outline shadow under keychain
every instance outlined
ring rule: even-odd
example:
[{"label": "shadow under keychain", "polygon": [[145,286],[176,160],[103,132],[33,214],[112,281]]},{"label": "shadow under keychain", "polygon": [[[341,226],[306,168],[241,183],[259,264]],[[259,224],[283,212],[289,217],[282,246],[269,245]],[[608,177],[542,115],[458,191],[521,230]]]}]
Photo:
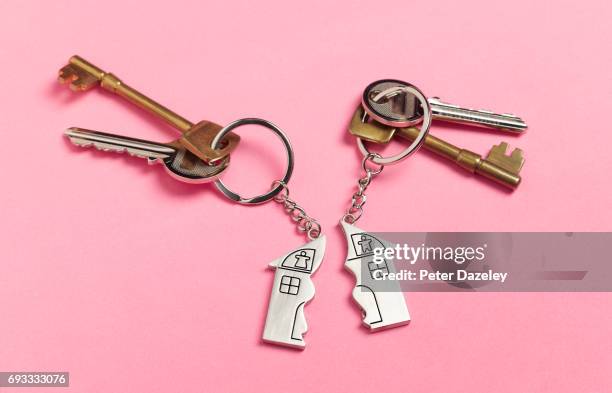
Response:
[{"label": "shadow under keychain", "polygon": [[[392,262],[385,259],[381,261],[374,258],[376,249],[384,250],[388,247],[388,243],[353,225],[362,217],[366,196],[365,192],[373,179],[381,173],[386,165],[396,164],[407,158],[421,147],[430,128],[432,116],[430,104],[425,96],[418,88],[409,84],[399,87],[393,87],[372,93],[371,84],[364,92],[364,106],[367,99],[371,99],[376,103],[393,105],[393,97],[408,94],[414,96],[420,103],[422,110],[422,124],[417,136],[407,148],[393,156],[385,157],[369,151],[361,138],[357,137],[357,145],[364,157],[362,161],[363,175],[358,181],[358,190],[352,195],[352,203],[340,221],[347,240],[348,249],[345,266],[356,277],[356,283],[352,293],[354,299],[361,309],[363,316],[363,324],[372,331],[409,324],[410,317],[400,285],[397,281],[380,279],[386,274],[396,273]],[[370,126],[367,115],[362,109],[358,108],[360,127],[366,128]],[[392,108],[387,108],[386,113],[392,113]]]},{"label": "shadow under keychain", "polygon": [[[281,204],[296,224],[298,229],[306,234],[309,242],[271,262],[270,267],[276,270],[263,336],[263,341],[302,349],[306,346],[302,335],[308,330],[303,307],[314,297],[315,291],[311,276],[321,264],[325,250],[326,240],[317,221],[309,216],[289,195],[288,183],[292,175],[294,163],[294,153],[288,138],[280,128],[268,121],[256,118],[239,119],[224,127],[207,120],[193,123],[129,86],[113,74],[103,70],[79,56],[73,56],[59,72],[59,82],[69,84],[72,91],[84,91],[98,86],[129,101],[170,124],[183,135],[171,142],[163,143],[74,127],[66,130],[65,135],[73,144],[83,147],[93,147],[99,150],[129,154],[147,159],[149,164],[161,163],[169,175],[182,182],[199,184],[214,181],[216,186],[226,197],[240,204],[253,205],[273,200]],[[264,194],[250,198],[244,198],[229,189],[219,178],[229,166],[231,153],[239,143],[240,137],[231,131],[238,127],[249,124],[262,126],[272,131],[283,143],[287,157],[287,167],[283,178],[272,183],[271,189]]]}]

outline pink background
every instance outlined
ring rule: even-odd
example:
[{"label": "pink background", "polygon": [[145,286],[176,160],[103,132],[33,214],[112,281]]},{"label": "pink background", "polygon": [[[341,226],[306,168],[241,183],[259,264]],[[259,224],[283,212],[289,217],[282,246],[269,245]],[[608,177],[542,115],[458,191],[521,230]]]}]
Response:
[{"label": "pink background", "polygon": [[[406,294],[412,325],[370,335],[360,325],[360,315],[350,298],[353,279],[343,268],[346,245],[336,223],[348,205],[359,171],[359,155],[346,127],[365,84],[385,76],[411,81],[428,93],[455,103],[521,114],[531,128],[521,137],[434,124],[432,133],[482,154],[502,139],[525,150],[524,182],[514,194],[455,169],[424,151],[397,167],[389,167],[371,186],[361,227],[374,231],[611,231],[611,134],[607,121],[611,100],[610,2],[602,1],[408,1],[364,2],[171,2],[173,6],[123,1],[1,1],[0,6],[1,128],[4,142],[1,178],[0,371],[69,370],[72,392],[328,391],[529,392],[608,392],[612,381],[611,294]],[[247,115],[273,120],[290,135],[296,153],[297,167],[290,185],[292,196],[322,222],[328,238],[327,256],[315,278],[317,297],[305,310],[310,326],[304,353],[259,342],[273,276],[266,263],[303,242],[277,204],[246,208],[228,202],[210,185],[183,185],[140,159],[74,148],[61,135],[66,126],[78,126],[164,141],[175,138],[176,131],[100,89],[78,96],[55,82],[57,70],[76,52],[112,72],[193,121],[209,119],[222,124]],[[225,179],[235,188],[248,194],[264,190],[282,172],[283,156],[275,137],[246,130]]]}]

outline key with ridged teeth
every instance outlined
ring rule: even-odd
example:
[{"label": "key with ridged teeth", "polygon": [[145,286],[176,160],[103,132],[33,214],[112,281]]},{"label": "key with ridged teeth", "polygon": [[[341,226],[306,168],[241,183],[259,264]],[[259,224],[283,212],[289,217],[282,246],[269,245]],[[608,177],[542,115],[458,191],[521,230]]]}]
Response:
[{"label": "key with ridged teeth", "polygon": [[122,97],[162,119],[184,134],[177,140],[184,148],[205,162],[211,164],[218,164],[228,159],[230,152],[234,150],[239,141],[239,136],[234,133],[229,133],[224,140],[222,148],[214,149],[210,148],[212,140],[222,127],[212,122],[204,121],[194,124],[122,82],[118,77],[95,66],[79,56],[70,57],[69,63],[59,71],[59,82],[68,83],[73,91],[83,91],[88,90],[98,85],[105,89]]},{"label": "key with ridged teeth", "polygon": [[[508,143],[503,142],[493,147],[485,158],[473,152],[458,147],[428,133],[422,147],[452,161],[461,167],[473,173],[481,175],[511,189],[516,189],[521,182],[520,171],[525,161],[522,150],[516,148],[507,156]],[[360,105],[354,113],[348,130],[354,135],[366,140],[381,143],[388,143],[395,134],[412,142],[419,134],[419,129],[414,127],[398,128],[387,126],[377,122],[369,120],[363,109]]]},{"label": "key with ridged teeth", "polygon": [[[383,124],[396,127],[410,127],[420,123],[423,117],[423,109],[413,94],[407,92],[405,88],[412,85],[403,81],[391,79],[386,79],[373,82],[367,86],[363,93],[362,104],[367,113],[375,120]],[[518,116],[506,113],[497,113],[487,110],[467,108],[445,102],[436,97],[430,97],[428,101],[433,119],[495,129],[506,132],[521,133],[527,129],[527,124]]]},{"label": "key with ridged teeth", "polygon": [[65,135],[74,145],[82,147],[93,147],[100,151],[122,153],[126,153],[133,156],[147,159],[150,165],[157,163],[163,164],[167,173],[178,180],[189,183],[204,183],[213,181],[227,168],[228,162],[224,161],[217,165],[208,165],[189,152],[177,142],[160,143],[113,134],[73,127],[65,130]]}]

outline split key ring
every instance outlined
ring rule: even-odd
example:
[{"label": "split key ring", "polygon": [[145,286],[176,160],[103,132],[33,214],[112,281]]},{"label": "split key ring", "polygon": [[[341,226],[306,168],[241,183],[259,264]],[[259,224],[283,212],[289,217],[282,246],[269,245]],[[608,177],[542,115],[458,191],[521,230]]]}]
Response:
[{"label": "split key ring", "polygon": [[290,141],[284,132],[277,126],[271,122],[260,118],[243,118],[232,122],[221,129],[212,140],[211,145],[211,149],[217,149],[223,138],[233,130],[241,126],[248,125],[260,125],[272,131],[282,142],[286,151],[287,160],[287,164],[284,176],[281,180],[274,183],[275,185],[271,190],[264,194],[248,198],[243,197],[231,190],[218,178],[214,181],[218,190],[222,192],[226,197],[241,204],[259,204],[268,201],[276,196],[284,190],[290,179],[293,171],[294,163],[294,153]]},{"label": "split key ring", "polygon": [[[365,157],[369,157],[372,162],[379,165],[386,165],[395,164],[407,158],[419,149],[425,140],[430,128],[432,119],[432,114],[431,107],[425,95],[416,87],[410,84],[406,83],[403,85],[390,87],[374,95],[371,100],[375,103],[398,95],[407,93],[413,95],[420,103],[423,110],[422,123],[418,135],[408,147],[399,153],[389,157],[373,156],[371,152],[367,149],[363,140],[358,137],[357,140],[358,148]],[[369,114],[376,113],[375,109],[368,105],[369,101],[364,99],[363,106]],[[379,82],[374,82],[365,89],[364,98],[371,90],[372,86]]]}]

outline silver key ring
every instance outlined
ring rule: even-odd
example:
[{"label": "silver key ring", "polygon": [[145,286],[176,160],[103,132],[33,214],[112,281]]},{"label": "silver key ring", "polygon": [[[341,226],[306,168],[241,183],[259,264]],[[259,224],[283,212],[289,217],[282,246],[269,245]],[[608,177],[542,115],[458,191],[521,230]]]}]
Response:
[{"label": "silver key ring", "polygon": [[[426,97],[419,89],[412,85],[397,87],[392,87],[380,92],[374,97],[374,101],[378,101],[384,97],[391,96],[403,91],[414,95],[419,101],[423,109],[423,118],[419,133],[416,139],[404,150],[394,156],[386,157],[373,157],[370,161],[380,165],[388,165],[395,164],[405,159],[418,150],[423,143],[429,131],[432,118],[430,105]],[[364,156],[368,157],[371,153],[366,147],[364,142],[361,138],[357,138],[357,142],[359,149]]]},{"label": "silver key ring", "polygon": [[268,192],[264,194],[249,198],[244,198],[232,191],[218,178],[215,182],[216,187],[228,198],[236,202],[243,204],[257,204],[265,202],[273,198],[282,191],[290,179],[293,171],[294,163],[294,156],[292,147],[288,138],[281,129],[274,124],[266,120],[258,118],[243,118],[230,123],[220,130],[211,142],[211,148],[216,149],[224,137],[235,128],[246,125],[259,125],[267,128],[277,135],[282,142],[286,150],[287,158],[287,165],[284,177],[277,185]]}]

